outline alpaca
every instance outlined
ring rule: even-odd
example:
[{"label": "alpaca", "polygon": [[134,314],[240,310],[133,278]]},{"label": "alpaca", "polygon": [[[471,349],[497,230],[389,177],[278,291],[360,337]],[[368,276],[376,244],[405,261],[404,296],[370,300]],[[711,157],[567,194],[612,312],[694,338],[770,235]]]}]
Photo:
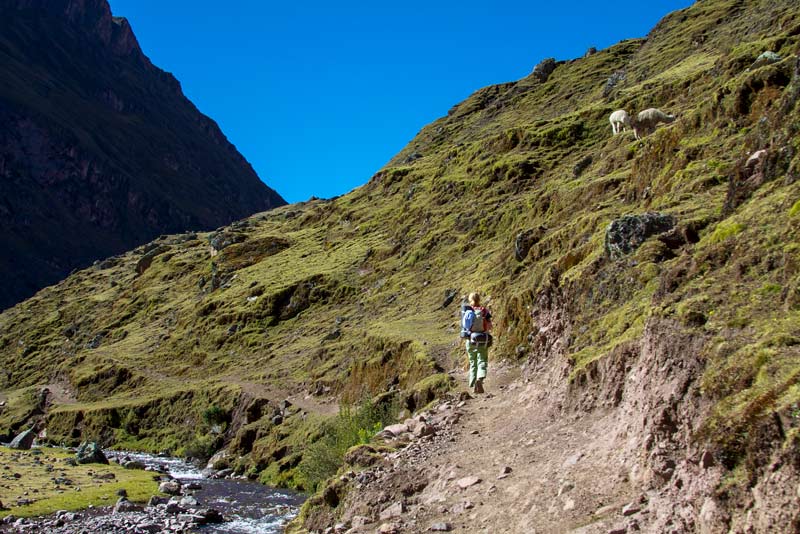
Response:
[{"label": "alpaca", "polygon": [[613,135],[615,135],[623,131],[624,131],[625,127],[631,128],[631,121],[629,115],[623,108],[612,113],[609,118],[612,127]]},{"label": "alpaca", "polygon": [[655,108],[650,108],[640,112],[632,122],[632,127],[637,140],[643,136],[652,133],[656,128],[659,123],[670,123],[675,120],[675,116],[665,113],[659,109]]}]

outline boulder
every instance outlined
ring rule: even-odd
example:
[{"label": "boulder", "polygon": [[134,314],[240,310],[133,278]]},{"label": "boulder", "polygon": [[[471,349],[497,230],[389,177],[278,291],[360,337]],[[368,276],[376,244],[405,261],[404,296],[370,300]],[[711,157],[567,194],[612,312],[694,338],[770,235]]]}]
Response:
[{"label": "boulder", "polygon": [[774,52],[770,51],[766,51],[761,53],[750,67],[750,69],[754,69],[773,63],[780,61],[782,59],[780,55]]},{"label": "boulder", "polygon": [[29,450],[32,446],[34,440],[36,436],[36,434],[33,428],[31,428],[21,433],[14,438],[8,446],[13,449],[25,450]]},{"label": "boulder", "polygon": [[615,220],[608,226],[605,236],[605,250],[610,259],[618,259],[636,250],[649,237],[668,232],[675,227],[676,221],[673,216],[654,212],[648,212],[640,215],[627,215]]},{"label": "boulder", "polygon": [[108,464],[109,462],[102,450],[96,442],[82,442],[76,452],[76,461],[80,464],[99,463],[104,464]]},{"label": "boulder", "polygon": [[541,83],[546,82],[556,67],[556,62],[554,58],[548,58],[543,60],[535,66],[533,70],[531,75]]},{"label": "boulder", "polygon": [[467,476],[469,477],[464,477],[456,481],[456,485],[461,489],[465,489],[481,482],[480,478],[476,476]]},{"label": "boulder", "polygon": [[125,469],[145,470],[146,466],[143,462],[135,460],[129,460],[131,461],[127,461],[122,464]]},{"label": "boulder", "polygon": [[221,512],[215,509],[211,508],[206,509],[201,509],[197,511],[196,515],[195,523],[199,525],[214,524],[221,523],[225,520]]},{"label": "boulder", "polygon": [[159,485],[159,492],[164,493],[170,495],[176,495],[180,494],[181,490],[181,485],[179,481],[175,480],[171,480],[163,482]]},{"label": "boulder", "polygon": [[543,236],[546,230],[541,226],[539,227],[525,230],[521,232],[516,236],[514,248],[515,258],[517,261],[521,262],[525,260],[532,246],[536,244]]},{"label": "boulder", "polygon": [[381,520],[386,520],[397,517],[401,516],[406,510],[405,505],[400,501],[391,505],[382,511],[381,511],[379,516]]},{"label": "boulder", "polygon": [[131,502],[125,497],[120,497],[113,509],[113,513],[140,512],[144,509],[142,507]]}]

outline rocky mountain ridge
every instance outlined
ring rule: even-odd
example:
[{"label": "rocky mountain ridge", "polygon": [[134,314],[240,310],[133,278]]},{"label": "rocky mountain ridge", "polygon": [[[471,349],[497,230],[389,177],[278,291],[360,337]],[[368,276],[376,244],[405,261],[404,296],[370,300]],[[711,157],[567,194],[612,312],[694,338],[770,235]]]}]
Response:
[{"label": "rocky mountain ridge", "polygon": [[[800,281],[800,145],[800,13],[792,1],[707,0],[666,16],[646,38],[629,40],[571,61],[545,61],[523,80],[482,89],[427,127],[364,186],[338,198],[288,205],[211,232],[168,236],[84,270],[0,315],[3,409],[0,424],[11,435],[35,418],[47,427],[48,439],[68,443],[91,437],[109,446],[203,456],[239,475],[314,492],[293,528],[299,531],[424,531],[442,523],[477,532],[775,532],[797,532]],[[458,338],[458,297],[474,289],[484,292],[496,322],[488,389],[493,397],[462,398],[464,353]],[[654,106],[678,117],[637,141],[630,131],[613,136],[608,115],[621,107],[631,114]]]},{"label": "rocky mountain ridge", "polygon": [[249,214],[285,204],[282,198],[260,181],[248,162],[231,145],[213,120],[201,114],[183,94],[178,80],[153,65],[143,53],[126,19],[113,16],[106,0],[3,0],[0,4],[0,69],[3,81],[0,85],[0,213],[7,224],[3,233],[0,272],[8,282],[0,291],[0,307],[5,307],[66,276],[72,270],[146,242],[161,234],[218,227]]}]

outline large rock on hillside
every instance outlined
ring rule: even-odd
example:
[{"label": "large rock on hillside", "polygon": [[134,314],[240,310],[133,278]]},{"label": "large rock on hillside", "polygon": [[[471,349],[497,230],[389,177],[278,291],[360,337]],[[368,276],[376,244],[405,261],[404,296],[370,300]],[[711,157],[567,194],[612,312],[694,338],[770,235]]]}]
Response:
[{"label": "large rock on hillside", "polygon": [[0,119],[0,220],[4,221],[0,241],[0,278],[10,282],[0,286],[0,309],[8,307],[95,260],[121,253],[163,234],[213,228],[286,203],[277,193],[266,186],[211,119],[200,113],[184,95],[176,78],[154,66],[142,51],[126,19],[112,16],[107,0],[0,0]]},{"label": "large rock on hillside", "polygon": [[615,220],[607,227],[605,238],[605,250],[610,258],[617,259],[634,251],[649,237],[667,232],[675,226],[676,222],[674,216],[652,212],[648,212],[640,215],[628,215]]},{"label": "large rock on hillside", "polygon": [[35,430],[31,428],[21,433],[14,438],[8,446],[13,449],[25,450],[29,450],[32,446],[34,440],[36,436]]}]

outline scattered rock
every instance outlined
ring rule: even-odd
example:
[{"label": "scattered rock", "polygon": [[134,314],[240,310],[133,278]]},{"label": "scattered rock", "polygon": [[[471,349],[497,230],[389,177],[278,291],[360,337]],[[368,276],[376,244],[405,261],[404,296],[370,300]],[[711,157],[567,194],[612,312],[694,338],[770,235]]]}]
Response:
[{"label": "scattered rock", "polygon": [[108,464],[109,462],[102,450],[96,442],[82,442],[77,450],[75,458],[78,464],[84,464],[95,463]]},{"label": "scattered rock", "polygon": [[568,492],[574,488],[574,484],[573,483],[569,481],[564,481],[559,488],[557,495],[560,496]]},{"label": "scattered rock", "polygon": [[143,462],[135,460],[129,460],[131,461],[127,461],[122,464],[125,469],[145,470],[146,466]]},{"label": "scattered rock", "polygon": [[622,516],[630,516],[640,512],[642,507],[637,503],[630,503],[622,508]]},{"label": "scattered rock", "polygon": [[621,82],[625,81],[626,77],[626,72],[624,69],[615,72],[607,79],[603,89],[603,97],[608,98],[613,92],[617,85]]},{"label": "scattered rock", "polygon": [[450,305],[453,301],[457,295],[457,289],[446,289],[444,299],[442,303],[441,308],[443,309]]},{"label": "scattered rock", "polygon": [[780,55],[774,52],[770,51],[765,51],[759,55],[755,61],[751,64],[750,69],[754,69],[773,63],[780,61],[782,59]]},{"label": "scattered rock", "polygon": [[479,477],[475,476],[468,476],[460,479],[456,481],[456,484],[459,488],[464,489],[475,485],[483,481]]},{"label": "scattered rock", "polygon": [[403,502],[396,502],[385,509],[381,511],[379,516],[380,520],[386,520],[401,516],[406,510],[405,506]]},{"label": "scattered rock", "polygon": [[401,531],[401,525],[397,523],[383,523],[379,528],[377,532],[380,534],[399,534]]},{"label": "scattered rock", "polygon": [[170,495],[179,495],[181,491],[181,485],[179,481],[175,480],[171,480],[163,482],[159,485],[159,492],[164,493]]},{"label": "scattered rock", "polygon": [[13,449],[23,450],[27,450],[31,449],[34,440],[36,436],[36,434],[33,428],[31,428],[21,433],[14,438],[8,446]]},{"label": "scattered rock", "polygon": [[452,524],[445,522],[437,522],[430,526],[430,531],[439,532],[450,532],[452,529]]},{"label": "scattered rock", "polygon": [[397,424],[389,425],[384,428],[383,432],[387,432],[394,437],[399,436],[409,431],[408,427],[405,424],[399,423]]},{"label": "scattered rock", "polygon": [[715,464],[714,458],[711,452],[707,450],[702,453],[700,460],[700,465],[703,469],[707,469],[711,467]]},{"label": "scattered rock", "polygon": [[131,502],[124,496],[118,500],[113,509],[113,513],[140,512],[144,509],[142,507]]},{"label": "scattered rock", "polygon": [[574,509],[575,509],[575,501],[571,498],[565,498],[564,501],[563,508],[562,506],[563,511],[570,511]]},{"label": "scattered rock", "polygon": [[623,525],[613,527],[607,531],[607,534],[626,534],[628,529],[627,530],[627,526]]}]

